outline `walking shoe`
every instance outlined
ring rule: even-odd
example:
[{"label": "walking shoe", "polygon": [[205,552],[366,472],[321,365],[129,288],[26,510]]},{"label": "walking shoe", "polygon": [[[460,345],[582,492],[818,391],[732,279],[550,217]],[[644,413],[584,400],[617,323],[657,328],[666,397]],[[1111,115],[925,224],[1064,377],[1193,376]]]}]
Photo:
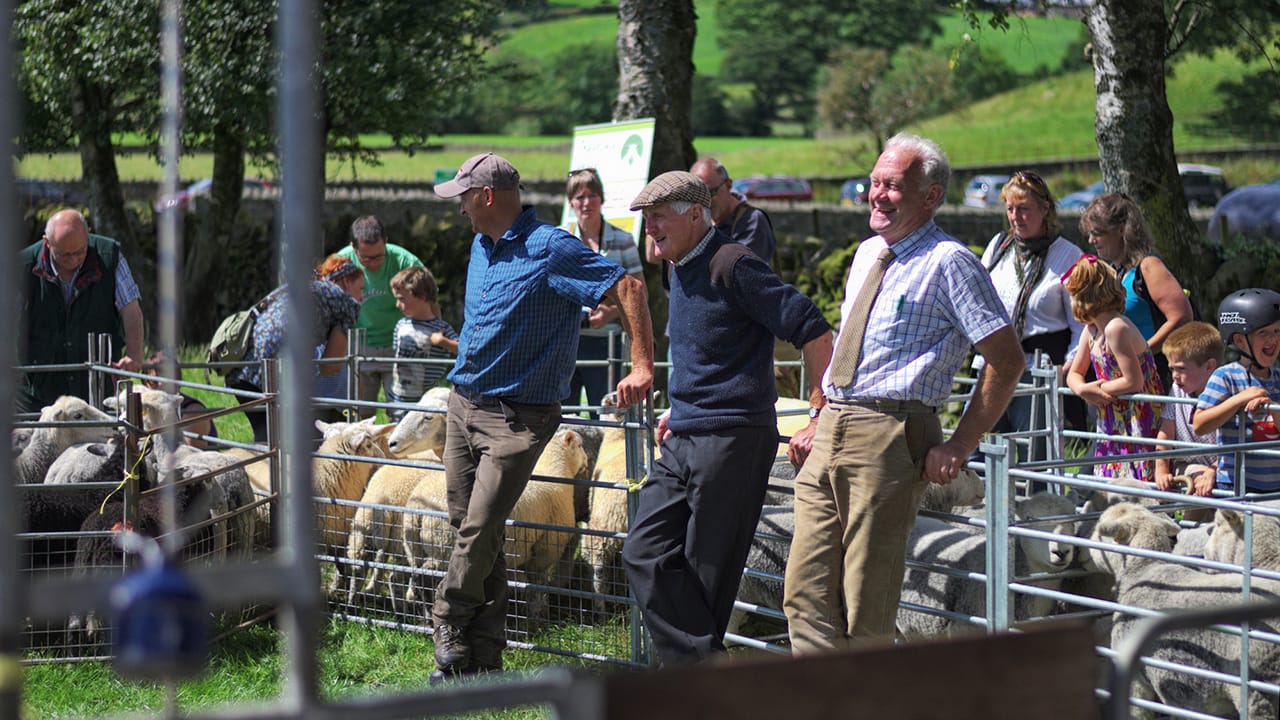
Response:
[{"label": "walking shoe", "polygon": [[457,674],[465,670],[471,661],[471,648],[468,642],[463,628],[445,623],[437,623],[433,634],[434,646],[434,656],[438,670],[446,675]]}]

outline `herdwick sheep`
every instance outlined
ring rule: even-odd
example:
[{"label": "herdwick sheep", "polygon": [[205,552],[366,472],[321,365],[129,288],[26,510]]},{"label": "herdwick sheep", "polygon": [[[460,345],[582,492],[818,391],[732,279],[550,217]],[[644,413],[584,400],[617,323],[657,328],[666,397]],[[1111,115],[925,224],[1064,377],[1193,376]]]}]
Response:
[{"label": "herdwick sheep", "polygon": [[69,484],[91,482],[120,482],[124,477],[124,455],[125,443],[122,437],[114,437],[107,442],[81,443],[67,448],[53,463],[48,470],[44,480],[45,484]]},{"label": "herdwick sheep", "polygon": [[[1230,573],[1208,572],[1166,561],[1092,548],[1096,563],[1115,577],[1117,603],[1154,610],[1226,607],[1243,602],[1241,576]],[[1138,668],[1132,690],[1133,696],[1201,713],[1235,717],[1241,712],[1239,687],[1142,663]],[[1164,661],[1234,676],[1240,672],[1240,637],[1206,628],[1166,632],[1157,637],[1148,656]],[[1093,534],[1093,540],[1151,550],[1170,551],[1177,531],[1176,523],[1137,504],[1122,503],[1105,510]],[[1280,677],[1280,645],[1254,638],[1249,644],[1250,677],[1273,682]],[[1275,697],[1251,690],[1248,694],[1249,717],[1276,717],[1280,710]],[[1251,578],[1251,600],[1255,602],[1280,602],[1280,581]],[[1134,629],[1139,619],[1118,611],[1115,615],[1111,639],[1114,648]],[[1275,633],[1280,629],[1280,623],[1271,620],[1252,624],[1252,629]],[[1155,713],[1134,706],[1133,717],[1152,718]]]},{"label": "herdwick sheep", "polygon": [[[123,553],[115,542],[115,533],[126,530],[154,538],[172,531],[182,533],[180,555],[189,558],[207,546],[208,537],[217,531],[214,526],[208,526],[193,534],[185,533],[183,529],[208,519],[221,495],[215,483],[206,480],[176,485],[174,489],[177,527],[170,529],[165,524],[163,493],[147,494],[138,501],[138,515],[127,524],[124,520],[124,502],[114,500],[105,504],[100,512],[96,509],[85,518],[78,530],[89,535],[80,538],[76,545],[75,566],[77,575],[84,575],[96,569],[117,569],[123,567]],[[91,613],[83,620],[75,615],[70,619],[68,630],[73,633],[83,629],[90,642],[96,639],[99,627],[96,617]]]},{"label": "herdwick sheep", "polygon": [[[211,484],[210,519],[219,519],[211,530],[213,559],[220,560],[227,558],[229,549],[234,557],[244,560],[252,559],[256,519],[253,513],[244,509],[253,503],[254,497],[248,473],[244,468],[226,469],[238,459],[219,452],[202,450],[180,441],[176,448],[170,448],[167,437],[152,434],[148,448],[147,467],[152,476],[152,484],[158,484],[161,469],[171,465],[176,479],[186,479],[203,476]],[[175,426],[179,422],[182,396],[143,386],[134,386],[133,391],[141,396],[143,430],[154,431]],[[123,390],[121,396],[107,400],[109,405],[124,406]]]},{"label": "herdwick sheep", "polygon": [[32,428],[16,428],[11,431],[12,445],[12,451],[15,458],[22,453],[30,442],[33,430]]},{"label": "herdwick sheep", "polygon": [[[791,539],[794,535],[794,516],[792,498],[788,497],[788,502],[776,505],[765,504],[745,567],[749,570],[780,577],[784,575]],[[985,490],[983,482],[972,470],[964,469],[954,481],[945,486],[932,483],[926,488],[921,507],[941,512],[950,512],[957,508],[976,504],[984,498]],[[780,610],[783,596],[782,580],[757,577],[745,571],[739,583],[738,599],[745,602]],[[744,611],[734,610],[730,620],[729,632],[737,633],[746,616]]]},{"label": "herdwick sheep", "polygon": [[[917,518],[909,537],[907,559],[975,573],[986,573],[986,536],[972,528],[955,526],[940,520],[923,516]],[[902,601],[968,616],[983,617],[986,613],[984,585],[976,581],[908,567],[901,596]],[[1074,515],[1074,503],[1065,496],[1042,492],[1018,501],[1014,512],[1021,525],[1066,536],[1074,536],[1074,521],[1058,518]],[[1074,545],[1019,535],[1015,541],[1014,574],[1021,577],[1028,574],[1061,572],[1069,566],[1074,555]],[[903,608],[898,611],[896,627],[898,634],[907,639],[955,635],[975,628],[951,618]],[[1017,593],[1014,602],[1014,619],[1023,620],[1051,614],[1054,601]],[[1059,588],[1060,580],[1036,580],[1035,585],[1048,588]]]},{"label": "herdwick sheep", "polygon": [[[26,446],[14,459],[15,482],[21,484],[44,483],[49,468],[60,454],[73,445],[81,443],[105,442],[116,434],[114,427],[57,426],[32,428]],[[116,418],[92,406],[82,399],[74,396],[61,396],[52,404],[43,408],[39,417],[39,422],[113,422]]]},{"label": "herdwick sheep", "polygon": [[[436,576],[446,567],[454,544],[454,530],[449,522],[444,473],[427,470],[412,491],[403,518],[403,543],[407,566]],[[566,569],[573,532],[512,524],[506,530],[505,556],[508,570],[523,571],[530,584],[562,583],[568,576]],[[509,516],[510,523],[524,523],[569,528],[574,528],[573,486],[562,482],[530,480]],[[587,461],[581,438],[575,430],[561,428],[549,442],[532,471],[535,476],[570,478],[575,477]],[[547,611],[546,592],[531,589],[528,601],[528,616],[534,620],[546,619]],[[417,586],[423,583],[414,572],[410,574],[405,600],[412,605],[419,601],[429,604],[429,599],[418,597]]]},{"label": "herdwick sheep", "polygon": [[[78,531],[87,517],[96,512],[113,491],[109,489],[89,488],[63,489],[41,484],[18,487],[16,501],[19,533],[70,533]],[[55,537],[29,540],[25,542],[23,551],[27,567],[34,569],[68,566],[72,564],[76,542],[74,538]]]},{"label": "herdwick sheep", "polygon": [[[1211,560],[1242,565],[1245,558],[1244,527],[1244,515],[1241,511],[1223,508],[1216,511],[1213,528],[1204,547],[1204,557]],[[1275,570],[1280,570],[1280,518],[1270,515],[1254,514],[1253,519],[1253,544],[1251,562],[1251,567]]]}]

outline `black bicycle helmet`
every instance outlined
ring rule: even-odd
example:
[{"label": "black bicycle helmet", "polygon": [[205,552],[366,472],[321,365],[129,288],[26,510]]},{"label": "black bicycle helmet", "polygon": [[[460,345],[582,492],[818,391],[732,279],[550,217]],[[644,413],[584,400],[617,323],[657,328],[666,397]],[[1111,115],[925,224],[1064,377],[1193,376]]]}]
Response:
[{"label": "black bicycle helmet", "polygon": [[1268,289],[1250,288],[1237,291],[1229,295],[1221,301],[1218,311],[1218,325],[1222,338],[1228,346],[1232,346],[1232,336],[1236,333],[1246,334],[1280,320],[1280,293]]}]

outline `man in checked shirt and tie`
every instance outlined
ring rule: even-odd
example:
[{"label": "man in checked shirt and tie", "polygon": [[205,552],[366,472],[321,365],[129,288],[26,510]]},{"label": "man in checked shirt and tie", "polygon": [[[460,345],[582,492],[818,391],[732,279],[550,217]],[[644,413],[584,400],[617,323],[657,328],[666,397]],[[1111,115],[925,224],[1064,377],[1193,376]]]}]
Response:
[{"label": "man in checked shirt and tie", "polygon": [[[1001,301],[975,253],[937,227],[932,216],[943,201],[950,171],[946,157],[933,141],[901,133],[888,141],[871,174],[870,227],[878,234],[860,243],[851,265],[835,352],[822,384],[827,403],[820,414],[811,452],[795,482],[795,533],[786,570],[784,604],[793,652],[800,654],[842,649],[861,639],[892,637],[905,564],[906,544],[926,482],[949,483],[1006,407],[1023,369],[1024,356]],[[937,410],[950,393],[953,378],[972,344],[986,360],[985,368],[952,437],[944,442]]]}]

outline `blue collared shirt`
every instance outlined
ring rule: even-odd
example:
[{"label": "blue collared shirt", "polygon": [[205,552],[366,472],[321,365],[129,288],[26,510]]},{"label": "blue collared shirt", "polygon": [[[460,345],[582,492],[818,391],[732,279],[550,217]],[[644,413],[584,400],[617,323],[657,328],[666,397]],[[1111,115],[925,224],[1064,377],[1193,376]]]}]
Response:
[{"label": "blue collared shirt", "polygon": [[[870,314],[854,385],[838,389],[831,384],[830,367],[823,379],[824,394],[831,398],[856,400],[874,399],[913,400],[940,407],[950,394],[955,375],[971,346],[1011,323],[988,274],[972,251],[939,229],[932,220],[893,245],[896,256],[887,269]],[[842,328],[865,278],[886,242],[879,234],[861,242],[852,261],[841,310]]]},{"label": "blue collared shirt", "polygon": [[626,274],[622,267],[591,250],[570,233],[538,220],[530,207],[523,212],[509,230],[496,240],[477,233],[472,244],[467,276],[463,327],[460,335],[458,360],[448,379],[478,394],[505,398],[521,403],[544,404],[557,403],[569,394],[569,381],[576,360],[581,307],[598,305],[606,292]]}]

